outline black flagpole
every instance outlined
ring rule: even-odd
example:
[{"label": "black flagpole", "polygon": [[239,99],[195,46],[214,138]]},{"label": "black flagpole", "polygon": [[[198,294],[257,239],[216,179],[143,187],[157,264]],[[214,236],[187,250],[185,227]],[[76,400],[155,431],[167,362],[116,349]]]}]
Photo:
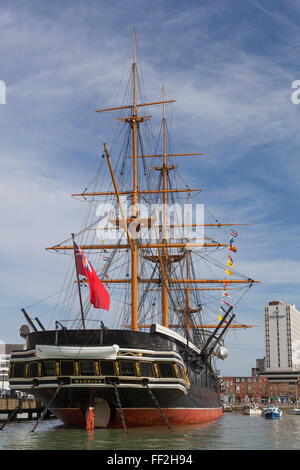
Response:
[{"label": "black flagpole", "polygon": [[82,328],[85,329],[85,326],[84,313],[82,300],[80,283],[78,271],[76,256],[75,242],[74,237],[74,233],[70,234],[72,235],[74,250],[75,265],[77,278],[78,291],[79,295],[80,304],[81,312],[82,324]]}]

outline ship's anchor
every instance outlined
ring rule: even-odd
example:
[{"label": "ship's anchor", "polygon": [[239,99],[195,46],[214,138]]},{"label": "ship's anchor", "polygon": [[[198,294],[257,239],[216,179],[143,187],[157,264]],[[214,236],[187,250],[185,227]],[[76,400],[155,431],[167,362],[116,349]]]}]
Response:
[{"label": "ship's anchor", "polygon": [[173,430],[170,426],[166,416],[159,404],[157,400],[149,386],[149,382],[148,379],[143,379],[141,382],[142,385],[147,388],[148,391],[154,403],[160,412],[161,415],[164,421],[168,427],[170,431],[174,431]]},{"label": "ship's anchor", "polygon": [[63,383],[64,382],[60,383],[54,394],[51,398],[49,402],[47,408],[46,406],[38,419],[34,425],[31,431],[33,433],[39,424],[43,419],[47,412],[47,411],[51,405],[58,393],[63,384]]},{"label": "ship's anchor", "polygon": [[123,428],[124,432],[127,432],[127,428],[125,418],[124,416],[122,407],[119,394],[117,387],[118,379],[110,379],[110,383],[114,386],[115,396],[116,396],[116,400],[119,410]]}]

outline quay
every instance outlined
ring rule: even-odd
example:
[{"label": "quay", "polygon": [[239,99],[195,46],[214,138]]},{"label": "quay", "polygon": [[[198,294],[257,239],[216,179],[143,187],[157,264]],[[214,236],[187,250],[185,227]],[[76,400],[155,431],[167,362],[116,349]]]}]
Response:
[{"label": "quay", "polygon": [[[287,411],[291,409],[295,408],[296,404],[273,403],[275,402],[271,403],[258,403],[256,404],[258,408],[262,410],[262,409],[267,407],[267,406],[276,404],[282,411]],[[230,412],[234,411],[239,412],[243,412],[244,408],[247,403],[242,403],[244,404],[224,404],[223,407],[223,411],[226,412]]]},{"label": "quay", "polygon": [[[21,419],[26,420],[30,420],[39,418],[45,407],[39,400],[26,398],[27,399],[17,398],[0,398],[0,422],[9,419],[17,420]],[[48,409],[46,414],[45,419],[49,418],[51,414]]]}]

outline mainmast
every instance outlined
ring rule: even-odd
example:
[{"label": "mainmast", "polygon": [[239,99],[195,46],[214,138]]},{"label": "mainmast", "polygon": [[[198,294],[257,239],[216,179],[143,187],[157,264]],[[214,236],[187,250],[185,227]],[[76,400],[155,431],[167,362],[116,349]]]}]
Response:
[{"label": "mainmast", "polygon": [[[132,217],[135,218],[138,216],[137,209],[137,127],[136,94],[136,65],[135,42],[135,28],[133,28],[133,63],[132,67],[133,79],[133,96],[132,119],[131,123],[132,129],[133,164],[133,183],[132,206]],[[131,256],[131,326],[132,330],[138,330],[138,249],[136,236],[134,237],[133,244],[133,248]]]},{"label": "mainmast", "polygon": [[[163,89],[163,164],[162,168],[163,182],[163,221],[162,242],[167,244],[167,205],[168,201],[167,184],[167,177],[168,173],[167,164],[166,136],[166,127],[164,95],[164,86]],[[168,327],[168,251],[167,247],[163,248],[162,265],[161,267],[162,273],[162,324],[164,327]]]}]

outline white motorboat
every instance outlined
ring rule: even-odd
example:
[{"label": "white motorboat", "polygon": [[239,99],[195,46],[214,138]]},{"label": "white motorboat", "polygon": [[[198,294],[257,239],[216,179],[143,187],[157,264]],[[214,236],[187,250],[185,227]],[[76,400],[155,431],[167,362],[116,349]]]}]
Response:
[{"label": "white motorboat", "polygon": [[249,404],[244,407],[243,414],[248,415],[261,415],[262,413],[260,409],[259,409],[257,405],[253,405]]},{"label": "white motorboat", "polygon": [[290,414],[295,415],[300,415],[300,408],[294,408],[290,410],[286,413]]}]

